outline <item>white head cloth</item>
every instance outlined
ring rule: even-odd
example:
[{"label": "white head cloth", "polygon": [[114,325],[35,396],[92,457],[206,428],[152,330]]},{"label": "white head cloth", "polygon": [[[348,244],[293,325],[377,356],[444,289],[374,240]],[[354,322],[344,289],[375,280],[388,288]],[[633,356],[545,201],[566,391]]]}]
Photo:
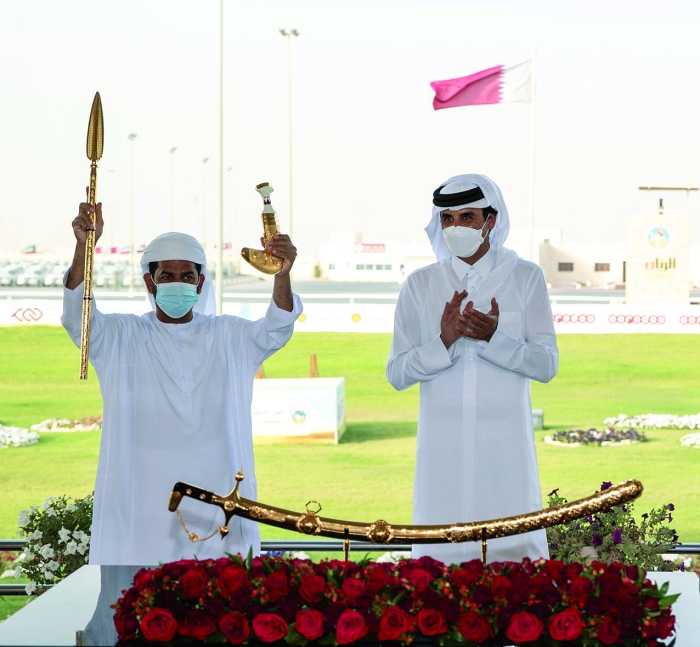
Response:
[{"label": "white head cloth", "polygon": [[[216,303],[211,276],[206,267],[206,255],[200,243],[193,237],[187,234],[175,232],[169,232],[156,237],[146,248],[141,259],[141,267],[143,274],[149,273],[149,266],[150,262],[181,260],[193,262],[202,266],[202,273],[205,278],[198,301],[194,307],[194,312],[206,315],[216,315]],[[153,310],[155,311],[155,301],[153,295],[149,293],[149,297]]]},{"label": "white head cloth", "polygon": [[[491,248],[497,253],[502,249],[508,235],[510,226],[508,211],[499,188],[491,179],[484,175],[478,174],[466,174],[453,177],[442,183],[442,195],[462,192],[479,187],[484,194],[484,198],[472,203],[449,207],[450,210],[457,210],[469,207],[480,208],[490,206],[497,211],[496,224],[490,232],[489,237]],[[425,230],[429,238],[438,261],[449,259],[452,255],[443,239],[440,212],[448,208],[433,206],[431,220]]]},{"label": "white head cloth", "polygon": [[[503,286],[518,262],[518,256],[514,251],[504,247],[510,228],[509,215],[500,190],[496,184],[486,176],[478,174],[466,174],[453,177],[442,184],[441,195],[465,192],[479,187],[484,196],[475,202],[448,207],[453,211],[468,207],[479,208],[490,206],[497,211],[496,223],[489,235],[490,245],[496,256],[495,264],[486,278],[470,290],[468,298],[474,302],[474,307],[485,313],[491,308],[491,299],[498,297]],[[433,206],[431,221],[425,229],[439,262],[450,259],[452,255],[443,239],[440,212],[448,208]]]}]

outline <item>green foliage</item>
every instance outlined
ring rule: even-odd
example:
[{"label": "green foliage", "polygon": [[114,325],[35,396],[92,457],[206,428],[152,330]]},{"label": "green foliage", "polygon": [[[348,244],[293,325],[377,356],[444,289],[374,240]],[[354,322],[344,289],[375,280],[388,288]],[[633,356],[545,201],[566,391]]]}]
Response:
[{"label": "green foliage", "polygon": [[43,585],[57,583],[88,562],[90,537],[89,533],[92,519],[93,503],[92,495],[76,500],[69,496],[65,495],[58,497],[48,497],[41,507],[35,504],[30,509],[21,511],[18,523],[28,543],[24,551],[26,557],[21,564],[21,571],[30,581],[26,588],[28,593],[43,592]]},{"label": "green foliage", "polygon": [[[551,555],[568,563],[573,562],[585,563],[589,559],[596,559],[606,563],[619,562],[629,565],[636,565],[646,570],[663,571],[677,570],[681,561],[672,562],[663,559],[662,553],[667,552],[677,544],[678,538],[675,530],[668,525],[672,522],[672,512],[675,508],[673,504],[667,504],[642,515],[639,523],[633,515],[633,503],[609,508],[594,515],[549,528],[547,534]],[[548,496],[548,508],[567,503],[567,499],[559,496],[557,489]],[[600,490],[606,490],[612,483],[604,482]],[[590,551],[582,554],[582,548]]]}]

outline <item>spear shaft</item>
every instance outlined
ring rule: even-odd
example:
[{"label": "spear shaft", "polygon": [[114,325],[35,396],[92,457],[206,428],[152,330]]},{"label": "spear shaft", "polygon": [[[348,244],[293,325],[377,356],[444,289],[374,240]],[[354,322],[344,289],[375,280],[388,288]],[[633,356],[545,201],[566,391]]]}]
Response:
[{"label": "spear shaft", "polygon": [[[93,229],[87,231],[85,248],[84,287],[81,329],[80,362],[80,380],[86,380],[88,375],[88,363],[91,319],[93,298],[92,293],[94,261],[96,213],[94,209],[90,215]],[[91,162],[88,195],[88,203],[96,208],[97,182],[97,161],[101,158],[103,149],[103,119],[101,99],[98,91],[93,101],[88,129],[86,149],[87,156]]]}]

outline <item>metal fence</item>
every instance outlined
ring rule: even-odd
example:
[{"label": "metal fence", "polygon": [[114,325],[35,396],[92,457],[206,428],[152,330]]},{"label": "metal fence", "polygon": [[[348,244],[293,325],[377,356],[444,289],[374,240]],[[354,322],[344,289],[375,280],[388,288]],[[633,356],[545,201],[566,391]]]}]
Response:
[{"label": "metal fence", "polygon": [[[342,552],[344,548],[344,541],[338,540],[261,540],[261,552]],[[411,552],[411,545],[381,545],[359,541],[350,541],[350,552],[362,554],[369,552]],[[664,554],[691,555],[700,555],[700,543],[682,543],[669,550]],[[26,595],[24,584],[0,584],[0,596],[13,596]],[[24,540],[0,540],[0,550],[11,551],[22,551],[27,542]]]}]

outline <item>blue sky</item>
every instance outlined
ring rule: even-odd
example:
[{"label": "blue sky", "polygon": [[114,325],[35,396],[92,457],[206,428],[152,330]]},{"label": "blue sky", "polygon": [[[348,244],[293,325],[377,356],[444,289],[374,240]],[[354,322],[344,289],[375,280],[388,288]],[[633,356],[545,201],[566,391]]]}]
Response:
[{"label": "blue sky", "polygon": [[[623,240],[627,216],[644,206],[636,187],[642,184],[700,184],[700,50],[697,46],[700,5],[690,2],[489,2],[331,1],[226,0],[224,21],[225,171],[227,234],[237,248],[257,242],[261,202],[253,185],[268,180],[277,188],[272,201],[287,223],[287,49],[277,29],[295,27],[302,33],[293,43],[294,228],[297,247],[312,254],[332,230],[359,230],[368,242],[423,240],[432,190],[445,178],[461,172],[485,172],[503,188],[514,227],[527,226],[530,107],[526,104],[470,107],[434,112],[429,81],[465,75],[491,66],[526,61],[536,45],[540,51],[536,161],[536,226],[563,229],[568,240]],[[206,209],[207,239],[213,241],[218,210],[218,2],[173,0],[34,1],[4,4],[0,12],[0,57],[4,67],[0,90],[0,249],[36,244],[43,250],[72,246],[70,223],[89,177],[84,138],[94,90],[102,92],[106,127],[99,196],[108,207],[107,243],[128,244],[129,198],[129,133],[134,132],[136,242],[143,243],[170,227],[171,147],[175,147],[175,228],[202,236],[202,201]]]}]

